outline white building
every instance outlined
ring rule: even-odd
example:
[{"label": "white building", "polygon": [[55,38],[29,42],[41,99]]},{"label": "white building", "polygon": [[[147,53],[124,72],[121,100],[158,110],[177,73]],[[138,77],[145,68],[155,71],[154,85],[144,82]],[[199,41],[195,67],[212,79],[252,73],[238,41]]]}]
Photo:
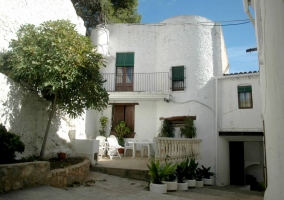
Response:
[{"label": "white building", "polygon": [[[140,140],[157,137],[161,122],[160,118],[170,118],[178,116],[191,116],[196,117],[197,138],[202,140],[200,148],[201,152],[200,164],[211,168],[217,175],[216,183],[220,185],[239,184],[245,184],[245,174],[256,176],[258,181],[263,181],[263,169],[261,99],[258,73],[236,74],[223,76],[229,72],[229,66],[222,32],[221,28],[206,18],[195,16],[181,16],[165,20],[157,24],[120,24],[106,25],[110,36],[104,35],[107,31],[102,27],[92,33],[92,41],[98,45],[98,50],[106,56],[107,66],[101,71],[107,81],[104,85],[110,94],[109,106],[103,113],[110,121],[107,132],[110,133],[115,125],[120,120],[125,120],[135,134],[136,139]],[[50,103],[25,90],[1,73],[0,122],[4,124],[8,129],[20,135],[26,145],[26,150],[23,156],[27,156],[39,153],[48,115],[46,108]],[[8,43],[15,35],[21,24],[28,23],[38,24],[46,20],[69,19],[76,24],[80,33],[85,34],[82,20],[78,18],[70,1],[65,0],[48,2],[42,1],[21,0],[13,1],[3,0],[0,9],[0,47],[7,49]],[[99,135],[99,119],[102,114],[90,109],[82,119],[71,120],[58,115],[53,121],[46,148],[46,155],[51,156],[59,151],[64,150],[70,155],[74,154],[74,138],[90,138]],[[269,147],[274,150],[274,143],[280,147],[281,135],[277,134]],[[283,80],[277,73],[282,65],[278,64],[274,66],[277,80]],[[270,111],[267,107],[264,113],[278,113],[282,109]],[[275,172],[273,178],[277,183],[281,183]],[[277,157],[273,157],[272,161],[280,165],[284,162],[278,163]],[[278,120],[273,120],[278,123],[276,127],[284,126]],[[267,117],[283,119],[279,115],[274,116]],[[278,106],[282,101],[272,102]],[[178,128],[176,128],[176,137],[179,137]],[[279,42],[279,53],[283,49]],[[277,94],[284,93],[278,89]],[[272,165],[271,170],[277,172]],[[73,135],[76,128],[76,136]],[[265,100],[266,104],[271,103]]]},{"label": "white building", "polygon": [[[156,137],[161,123],[160,117],[172,119],[178,116],[196,116],[195,124],[197,129],[197,138],[202,140],[200,148],[201,152],[200,164],[212,168],[216,173],[218,177],[216,181],[218,185],[245,184],[245,173],[257,177],[258,181],[263,181],[263,161],[261,104],[258,77],[258,73],[250,73],[222,76],[228,74],[229,66],[221,26],[206,26],[203,22],[215,24],[204,17],[194,16],[180,16],[165,20],[158,24],[117,24],[107,25],[107,30],[102,27],[92,31],[92,42],[98,46],[98,50],[106,56],[106,68],[102,69],[102,73],[106,80],[105,86],[110,96],[108,109],[104,111],[103,115],[111,119],[108,128],[108,132],[112,132],[118,121],[125,120],[138,141],[139,140]],[[94,111],[87,111],[85,126],[86,137],[98,135],[99,125],[98,121],[101,114]],[[176,128],[176,137],[179,137],[178,128]],[[242,102],[238,103],[240,97]]]},{"label": "white building", "polygon": [[[257,42],[257,47],[259,60],[261,93],[262,103],[262,113],[264,124],[267,164],[267,189],[265,193],[265,199],[281,200],[284,199],[284,193],[283,189],[284,181],[284,136],[283,132],[284,128],[284,118],[283,103],[284,91],[282,87],[284,83],[283,74],[283,67],[284,59],[283,55],[284,47],[284,39],[283,34],[284,30],[284,26],[283,22],[284,18],[284,2],[281,0],[268,1],[260,0],[243,0],[244,7],[255,27]],[[254,11],[255,17],[253,18],[250,13],[253,13],[250,6],[251,5]]]}]

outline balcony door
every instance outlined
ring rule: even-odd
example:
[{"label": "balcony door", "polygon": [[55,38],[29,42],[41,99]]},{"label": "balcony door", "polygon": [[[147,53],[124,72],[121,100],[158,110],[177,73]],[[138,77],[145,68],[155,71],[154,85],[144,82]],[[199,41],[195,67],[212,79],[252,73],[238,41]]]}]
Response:
[{"label": "balcony door", "polygon": [[116,67],[116,91],[133,91],[133,82],[134,68],[132,67]]}]

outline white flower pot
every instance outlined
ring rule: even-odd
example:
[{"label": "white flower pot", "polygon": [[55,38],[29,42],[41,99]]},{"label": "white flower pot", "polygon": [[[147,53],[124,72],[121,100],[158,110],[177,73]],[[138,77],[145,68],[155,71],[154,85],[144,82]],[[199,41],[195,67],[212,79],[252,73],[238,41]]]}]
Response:
[{"label": "white flower pot", "polygon": [[167,184],[167,191],[173,191],[177,190],[177,181],[163,181],[163,183]]},{"label": "white flower pot", "polygon": [[202,179],[204,184],[205,185],[213,185],[213,179],[208,179],[204,178]]},{"label": "white flower pot", "polygon": [[196,187],[196,180],[194,179],[192,180],[186,180],[188,183],[188,187]]},{"label": "white flower pot", "polygon": [[203,181],[196,181],[196,187],[203,187]]},{"label": "white flower pot", "polygon": [[183,191],[188,190],[188,183],[186,182],[182,183],[177,183],[177,190]]},{"label": "white flower pot", "polygon": [[150,191],[153,192],[161,194],[166,193],[167,193],[167,184],[156,184],[150,183]]}]

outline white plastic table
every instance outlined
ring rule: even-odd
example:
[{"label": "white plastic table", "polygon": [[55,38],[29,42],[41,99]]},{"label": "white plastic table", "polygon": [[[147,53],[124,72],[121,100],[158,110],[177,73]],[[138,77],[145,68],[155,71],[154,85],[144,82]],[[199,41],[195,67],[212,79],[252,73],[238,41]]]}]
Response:
[{"label": "white plastic table", "polygon": [[136,144],[147,144],[148,148],[148,159],[150,159],[151,149],[151,144],[155,144],[155,142],[150,142],[136,141],[130,141],[127,143],[132,144],[133,144],[133,148],[132,151],[133,149],[133,153],[132,156],[133,154],[132,158],[135,158],[136,146]]}]

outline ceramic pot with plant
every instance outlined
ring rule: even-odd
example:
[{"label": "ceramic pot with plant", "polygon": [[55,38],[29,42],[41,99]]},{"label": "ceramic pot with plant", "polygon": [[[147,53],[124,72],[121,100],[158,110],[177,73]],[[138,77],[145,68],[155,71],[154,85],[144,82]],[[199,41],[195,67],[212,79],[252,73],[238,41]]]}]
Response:
[{"label": "ceramic pot with plant", "polygon": [[214,185],[213,181],[215,181],[210,177],[215,177],[216,179],[215,175],[216,174],[210,171],[211,167],[209,167],[207,168],[202,165],[201,172],[203,176],[203,179],[204,185]]},{"label": "ceramic pot with plant", "polygon": [[194,161],[196,160],[192,158],[193,159],[190,159],[188,166],[186,171],[185,178],[186,179],[188,183],[188,187],[195,187],[196,185],[196,181],[195,176],[196,178],[196,172],[198,165],[198,163]]},{"label": "ceramic pot with plant", "polygon": [[117,134],[118,142],[120,146],[124,146],[124,135],[128,134],[129,132],[130,134],[130,128],[128,127],[127,126],[125,121],[120,121],[118,125],[115,128],[115,130]]},{"label": "ceramic pot with plant", "polygon": [[195,174],[196,182],[196,187],[203,187],[204,186],[203,182],[202,178],[203,180],[203,176],[202,171],[199,167],[196,171],[196,176]]},{"label": "ceramic pot with plant", "polygon": [[165,177],[164,181],[161,181],[166,184],[167,184],[167,191],[176,191],[177,189],[177,180],[175,172],[177,164],[176,166],[176,164],[172,164],[170,163],[172,166],[171,170],[167,176]]},{"label": "ceramic pot with plant", "polygon": [[188,164],[188,160],[184,161],[178,164],[176,170],[177,182],[178,182],[177,185],[178,185],[177,190],[188,190],[188,185],[187,181],[184,181],[185,176]]},{"label": "ceramic pot with plant", "polygon": [[163,181],[167,176],[175,171],[174,165],[173,165],[170,163],[162,164],[158,161],[151,160],[150,165],[147,164],[149,170],[148,174],[150,175],[150,190],[151,192],[160,193],[166,193],[167,191],[167,184],[163,183]]}]

